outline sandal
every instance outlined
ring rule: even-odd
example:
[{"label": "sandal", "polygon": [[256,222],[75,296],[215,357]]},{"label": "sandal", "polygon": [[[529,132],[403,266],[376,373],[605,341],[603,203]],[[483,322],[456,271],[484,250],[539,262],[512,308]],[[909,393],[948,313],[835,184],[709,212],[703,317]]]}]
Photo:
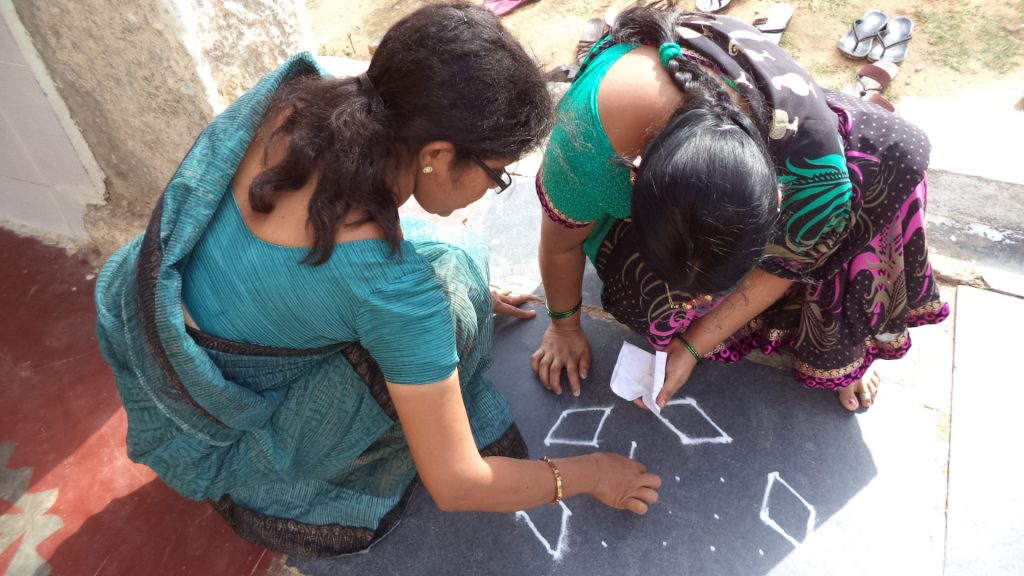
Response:
[{"label": "sandal", "polygon": [[483,5],[490,10],[497,16],[502,16],[510,12],[520,6],[534,1],[536,0],[484,0]]},{"label": "sandal", "polygon": [[784,3],[777,3],[772,6],[765,17],[759,18],[753,21],[752,25],[764,34],[767,39],[775,44],[779,44],[783,33],[786,29],[790,21],[795,10],[794,6]]},{"label": "sandal", "polygon": [[570,83],[574,81],[580,69],[580,66],[572,64],[558,66],[544,73],[543,76],[546,82],[563,83]]},{"label": "sandal", "polygon": [[837,47],[840,52],[849,57],[857,59],[865,58],[872,49],[873,39],[886,27],[888,19],[885,14],[877,10],[871,10],[852,24],[851,30],[838,40]]},{"label": "sandal", "polygon": [[867,56],[868,60],[873,62],[883,60],[899,64],[905,60],[908,52],[908,43],[911,39],[914,25],[913,21],[905,17],[899,17],[890,21],[887,26],[878,36],[879,42],[873,46]]},{"label": "sandal", "polygon": [[723,11],[730,5],[731,0],[696,0],[695,5],[698,11],[706,13],[715,13]]},{"label": "sandal", "polygon": [[891,112],[895,113],[896,110],[894,105],[880,93],[873,91],[869,91],[863,99],[873,103]]},{"label": "sandal", "polygon": [[879,93],[886,89],[899,72],[899,66],[893,62],[885,61],[880,61],[876,64],[866,64],[858,71],[856,82],[844,89],[844,93],[860,98],[865,98],[870,90]]},{"label": "sandal", "polygon": [[590,51],[594,44],[606,35],[608,30],[605,21],[599,18],[594,18],[586,21],[583,32],[577,44],[575,54],[577,63],[581,63]]}]

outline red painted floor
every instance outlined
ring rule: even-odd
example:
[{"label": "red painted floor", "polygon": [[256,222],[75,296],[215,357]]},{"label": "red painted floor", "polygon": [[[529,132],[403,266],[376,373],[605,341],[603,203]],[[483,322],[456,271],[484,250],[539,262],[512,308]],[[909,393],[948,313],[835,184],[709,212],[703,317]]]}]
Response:
[{"label": "red painted floor", "polygon": [[125,434],[126,420],[112,376],[96,346],[93,267],[83,258],[69,255],[63,250],[0,229],[0,574],[19,575],[186,575],[193,574],[240,575],[267,574],[279,555],[240,540],[206,503],[187,500],[165,486],[148,468],[133,463],[126,457]]}]

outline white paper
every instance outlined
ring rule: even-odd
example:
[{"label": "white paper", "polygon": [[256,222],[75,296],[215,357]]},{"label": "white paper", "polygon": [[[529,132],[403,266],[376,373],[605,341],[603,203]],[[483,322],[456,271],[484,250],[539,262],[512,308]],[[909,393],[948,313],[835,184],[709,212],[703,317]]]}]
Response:
[{"label": "white paper", "polygon": [[655,351],[654,368],[652,384],[652,388],[650,394],[651,402],[644,401],[649,407],[653,406],[652,410],[659,415],[661,409],[657,405],[656,401],[664,386],[666,365],[667,361],[667,354],[662,351]]},{"label": "white paper", "polygon": [[650,353],[624,341],[611,378],[611,389],[619,396],[626,400],[631,401],[641,397],[646,406],[656,414],[660,414],[660,409],[656,403],[656,398],[663,388],[667,355],[663,352]]}]

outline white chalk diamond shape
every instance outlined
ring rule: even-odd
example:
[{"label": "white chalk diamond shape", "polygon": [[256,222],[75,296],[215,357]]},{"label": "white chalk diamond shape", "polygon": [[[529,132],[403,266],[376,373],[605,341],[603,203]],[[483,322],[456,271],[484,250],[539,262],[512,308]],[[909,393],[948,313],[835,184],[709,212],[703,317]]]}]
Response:
[{"label": "white chalk diamond shape", "polygon": [[516,520],[521,520],[525,521],[530,529],[552,557],[556,561],[561,560],[563,554],[569,549],[567,544],[568,536],[568,520],[572,513],[564,502],[558,502],[562,510],[560,527],[558,539],[554,546],[541,534],[529,516],[525,511],[517,511],[515,514]]},{"label": "white chalk diamond shape", "polygon": [[770,511],[769,502],[772,490],[777,483],[782,485],[794,495],[805,507],[808,511],[808,515],[805,533],[803,537],[803,542],[810,536],[814,528],[816,517],[816,512],[813,506],[809,503],[798,493],[775,471],[768,474],[766,487],[759,516],[764,523],[776,531],[797,548],[801,542],[784,530],[775,520],[771,518]]},{"label": "white chalk diamond shape", "polygon": [[[732,442],[732,438],[713,421],[699,406],[693,398],[687,397],[672,400],[666,403],[661,414],[654,413],[665,425],[677,435],[683,445],[716,444],[727,444]],[[664,416],[664,409],[675,405],[688,405],[699,414],[718,432],[718,436],[702,437],[693,437],[681,431]]]},{"label": "white chalk diamond shape", "polygon": [[[601,430],[613,407],[600,407],[569,409],[563,411],[556,422],[547,435],[544,441],[545,446],[549,446],[552,444],[562,444],[599,447],[598,440]],[[574,414],[583,412],[603,412],[602,416],[595,429],[592,438],[588,439],[574,438],[564,438],[556,436],[556,431],[568,415]]]}]

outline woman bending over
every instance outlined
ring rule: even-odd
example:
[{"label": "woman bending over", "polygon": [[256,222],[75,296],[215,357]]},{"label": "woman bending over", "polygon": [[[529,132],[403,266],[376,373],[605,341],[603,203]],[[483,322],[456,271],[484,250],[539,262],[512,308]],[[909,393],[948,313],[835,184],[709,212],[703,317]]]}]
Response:
[{"label": "woman bending over", "polygon": [[558,108],[555,125],[538,180],[538,194],[544,211],[539,254],[551,323],[531,363],[544,386],[560,394],[563,370],[575,394],[590,366],[590,349],[579,318],[584,257],[591,259],[603,283],[602,306],[617,319],[669,353],[665,385],[657,401],[662,405],[678,391],[701,361],[735,362],[754,349],[769,354],[785,348],[795,353],[794,377],[805,386],[838,391],[840,403],[849,410],[871,406],[880,382],[869,369],[875,360],[901,358],[911,345],[908,327],[940,322],[948,315],[929,265],[924,217],[929,142],[921,130],[874,104],[820,88],[789,55],[755,29],[733,18],[676,12],[670,2],[624,10],[610,36],[596,44]]}]

